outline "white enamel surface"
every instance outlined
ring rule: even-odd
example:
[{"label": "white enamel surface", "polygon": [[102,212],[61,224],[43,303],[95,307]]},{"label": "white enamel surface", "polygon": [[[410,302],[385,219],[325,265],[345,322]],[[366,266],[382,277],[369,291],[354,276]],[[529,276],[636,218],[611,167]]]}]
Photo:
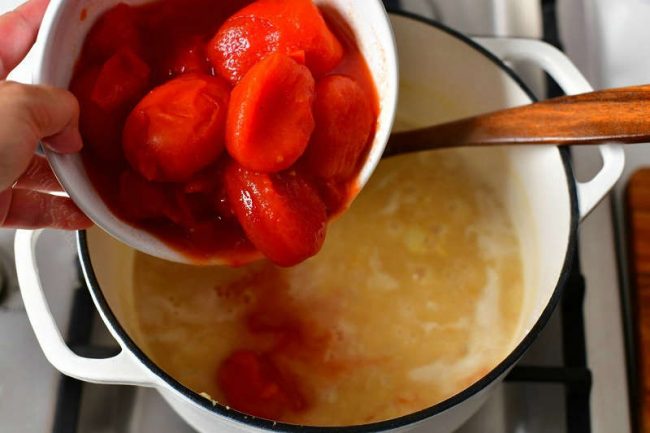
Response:
[{"label": "white enamel surface", "polygon": [[[506,205],[516,228],[522,249],[524,269],[524,316],[513,346],[521,341],[536,322],[552,295],[564,263],[570,228],[570,200],[568,182],[559,151],[554,147],[511,147],[499,149],[463,149],[477,174],[501,194],[502,200]],[[418,66],[401,69],[400,94],[397,123],[415,123],[423,125],[481,113],[505,107],[526,104],[532,100],[505,72],[484,56],[477,53],[463,42],[441,31],[432,31],[426,24],[414,22],[408,18],[396,17],[393,21],[401,64]],[[424,52],[420,51],[415,41],[423,39],[423,32],[427,35],[427,45],[436,48]]]},{"label": "white enamel surface", "polygon": [[[361,185],[365,184],[379,161],[392,127],[397,97],[397,61],[390,24],[380,0],[317,0],[317,4],[333,9],[342,15],[353,30],[358,43],[367,61],[377,87],[380,103],[380,113],[377,132],[369,155],[357,181]],[[43,22],[35,50],[34,83],[68,87],[74,65],[81,50],[84,37],[96,19],[106,10],[123,0],[51,0]],[[90,183],[85,168],[79,155],[61,155],[48,151],[48,158],[60,182],[79,207],[97,224],[113,236],[139,250],[164,259],[180,262],[187,262],[188,258],[170,248],[155,237],[124,222],[111,213]],[[127,0],[123,3],[135,5],[148,3],[152,0]],[[80,21],[82,9],[87,9],[87,19]],[[220,259],[216,257],[204,263],[220,263]]]},{"label": "white enamel surface", "polygon": [[[215,423],[213,413],[199,406],[195,405],[184,396],[180,396],[174,391],[166,388],[159,390],[162,396],[179,415],[190,425],[200,433],[260,433],[270,431],[231,420],[221,418]],[[507,372],[487,387],[471,397],[465,400],[462,404],[454,406],[433,418],[423,420],[417,423],[390,430],[383,430],[384,432],[397,433],[411,432],[416,433],[449,433],[456,430],[474,413],[483,405],[495,385],[505,377]]]},{"label": "white enamel surface", "polygon": [[118,383],[134,385],[150,385],[155,378],[150,374],[132,353],[124,349],[118,354],[110,358],[102,359],[85,358],[77,355],[69,348],[63,339],[52,314],[44,294],[36,264],[35,247],[41,231],[30,231],[18,230],[15,239],[15,254],[17,274],[26,311],[40,345],[46,357],[54,367],[66,375],[90,382],[99,383]]},{"label": "white enamel surface", "polygon": [[[572,180],[567,179],[559,151],[552,147],[523,148],[512,147],[499,149],[463,149],[476,174],[499,191],[516,227],[523,253],[525,302],[519,331],[512,343],[512,349],[524,338],[528,331],[539,319],[555,289],[566,255],[570,229],[571,210],[568,185]],[[401,17],[393,17],[401,61],[401,96],[397,122],[414,125],[425,124],[529,102],[529,98],[511,77],[473,48],[444,32],[433,27]],[[131,292],[131,258],[134,252],[97,229],[88,232],[88,244],[92,264],[102,291],[122,327],[136,340],[140,339],[130,313],[129,297],[122,294]],[[148,372],[167,401],[199,432],[256,432],[262,430],[223,417],[196,404],[189,398],[178,393],[168,384]],[[448,433],[456,429],[480,407],[492,387],[504,376],[505,372],[486,388],[459,404],[428,419],[393,431],[412,431],[424,433]],[[86,369],[74,372],[74,364],[66,364],[56,353],[50,361],[61,370],[85,380],[95,380],[104,373],[103,382],[124,383],[124,367],[92,374]],[[22,288],[26,305],[38,302],[38,288],[30,276]],[[36,330],[44,350],[58,344],[51,331]],[[48,321],[30,317],[35,328],[52,326]],[[113,333],[117,334],[102,312],[102,316]],[[424,45],[432,49],[422,51]],[[23,237],[23,244],[31,239]]]},{"label": "white enamel surface", "polygon": [[[559,49],[537,40],[510,38],[476,38],[478,42],[506,61],[528,61],[540,66],[544,70],[559,84],[566,94],[578,94],[593,91],[592,87],[572,62]],[[577,182],[577,189],[581,220],[585,218],[602,200],[620,178],[623,172],[625,164],[625,155],[623,147],[619,145],[603,145],[598,146],[603,162],[603,167],[589,182]]]}]

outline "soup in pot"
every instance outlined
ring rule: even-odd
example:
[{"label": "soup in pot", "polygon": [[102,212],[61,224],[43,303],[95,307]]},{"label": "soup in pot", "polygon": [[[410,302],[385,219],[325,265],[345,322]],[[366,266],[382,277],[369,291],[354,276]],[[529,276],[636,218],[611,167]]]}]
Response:
[{"label": "soup in pot", "polygon": [[166,262],[137,252],[134,267],[133,317],[137,318],[136,342],[165,371],[186,386],[219,403],[249,414],[284,422],[320,426],[354,425],[389,419],[427,408],[461,391],[491,370],[513,349],[520,324],[523,296],[521,249],[512,222],[497,192],[489,189],[469,168],[467,153],[450,150],[404,156],[385,160],[347,213],[333,223],[321,253],[293,268],[281,268],[264,261],[236,269],[221,267],[196,267]]}]

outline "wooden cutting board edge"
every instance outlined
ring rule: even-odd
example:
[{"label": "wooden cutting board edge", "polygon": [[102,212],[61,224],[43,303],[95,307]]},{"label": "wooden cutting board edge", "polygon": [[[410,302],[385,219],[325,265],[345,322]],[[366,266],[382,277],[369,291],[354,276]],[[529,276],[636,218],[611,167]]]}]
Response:
[{"label": "wooden cutting board edge", "polygon": [[627,248],[630,277],[635,346],[637,357],[637,375],[635,384],[637,388],[633,394],[638,396],[638,400],[630,403],[637,406],[633,413],[637,414],[638,418],[635,423],[638,427],[638,432],[650,433],[650,167],[637,170],[630,178],[626,187],[625,196]]}]

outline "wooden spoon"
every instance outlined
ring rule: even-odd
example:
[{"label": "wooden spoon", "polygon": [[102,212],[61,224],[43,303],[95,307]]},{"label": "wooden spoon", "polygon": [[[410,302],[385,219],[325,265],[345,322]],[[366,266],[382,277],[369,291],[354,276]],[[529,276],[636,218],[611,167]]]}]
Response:
[{"label": "wooden spoon", "polygon": [[424,128],[391,134],[383,156],[386,157],[410,152],[453,147],[499,145],[588,145],[608,143],[635,143],[650,142],[650,85],[643,85],[605,90],[556,98]]}]

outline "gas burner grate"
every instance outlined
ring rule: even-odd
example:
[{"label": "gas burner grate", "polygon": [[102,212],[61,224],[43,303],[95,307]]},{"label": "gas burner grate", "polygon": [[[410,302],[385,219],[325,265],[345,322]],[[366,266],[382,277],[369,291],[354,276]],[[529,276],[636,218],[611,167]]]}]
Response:
[{"label": "gas burner grate", "polygon": [[553,384],[564,385],[565,391],[566,433],[591,433],[591,425],[590,396],[592,384],[592,375],[587,366],[586,346],[583,307],[585,291],[585,281],[579,270],[579,261],[576,253],[571,274],[564,288],[563,297],[560,307],[560,312],[562,324],[562,346],[564,365],[559,367],[520,365],[516,366],[504,380],[509,383],[520,382],[535,384]]}]

